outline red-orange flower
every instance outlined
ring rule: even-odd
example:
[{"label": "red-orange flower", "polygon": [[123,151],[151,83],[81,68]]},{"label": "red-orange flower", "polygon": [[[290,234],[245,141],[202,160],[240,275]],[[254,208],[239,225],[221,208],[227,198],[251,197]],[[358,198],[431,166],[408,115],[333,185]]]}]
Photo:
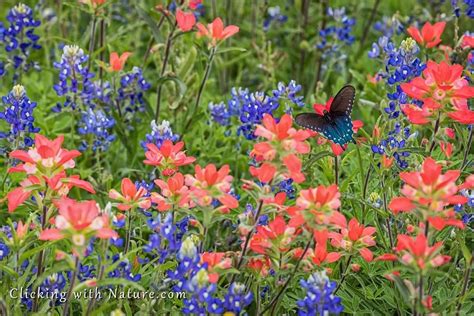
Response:
[{"label": "red-orange flower", "polygon": [[288,226],[282,216],[277,216],[274,220],[270,221],[268,225],[257,227],[257,231],[251,238],[249,245],[250,249],[256,253],[268,255],[272,257],[278,257],[280,253],[288,250],[289,245],[296,235],[296,231],[294,227]]},{"label": "red-orange flower", "polygon": [[287,212],[291,215],[290,225],[296,227],[303,225],[306,225],[315,229],[324,229],[332,225],[341,226],[345,220],[344,216],[336,210],[340,207],[340,193],[336,184],[334,184],[327,187],[321,185],[316,188],[310,188],[305,190],[301,190],[297,199],[295,208],[288,208]]},{"label": "red-orange flower", "polygon": [[217,283],[219,276],[219,272],[223,270],[228,269],[232,266],[232,261],[230,258],[226,258],[224,252],[205,252],[201,254],[201,264],[206,264],[209,278],[209,282],[213,283]]},{"label": "red-orange flower", "polygon": [[[310,149],[309,145],[305,140],[312,134],[308,131],[304,130],[297,130],[292,127],[292,118],[288,114],[283,115],[278,123],[275,120],[271,115],[265,114],[262,120],[262,125],[258,125],[254,134],[268,140],[255,144],[251,154],[259,162],[265,161],[266,167],[261,171],[270,171],[272,165],[275,170],[274,176],[281,175],[292,179],[297,183],[303,182],[305,178],[301,171],[302,163],[296,154],[304,154],[308,153]],[[253,175],[258,171],[252,167]]]},{"label": "red-orange flower", "polygon": [[54,197],[61,197],[67,195],[72,187],[77,187],[85,190],[91,193],[95,193],[95,191],[89,182],[79,179],[79,176],[73,175],[67,178],[65,171],[63,171],[51,178],[41,177],[31,175],[21,182],[19,187],[14,189],[7,194],[8,206],[8,211],[12,212],[23,203],[32,195],[34,191],[41,190],[48,188],[54,193]]},{"label": "red-orange flower", "polygon": [[369,248],[370,247],[376,245],[375,238],[373,235],[377,230],[373,227],[368,226],[366,227],[357,221],[358,220],[354,218],[350,220],[348,226],[344,220],[340,232],[330,232],[329,237],[331,240],[331,245],[337,248],[341,248],[346,254],[353,254],[357,251],[363,258],[363,259],[369,262],[373,260],[373,254]]},{"label": "red-orange flower", "polygon": [[185,152],[181,151],[184,146],[184,142],[179,142],[173,145],[172,141],[168,140],[165,140],[160,149],[154,144],[150,143],[146,144],[148,150],[145,154],[146,158],[144,161],[145,164],[150,165],[157,166],[160,170],[165,176],[171,176],[177,171],[179,167],[193,163],[195,160],[195,158],[186,156]]},{"label": "red-orange flower", "polygon": [[213,199],[217,199],[223,205],[218,209],[222,212],[227,212],[231,209],[238,207],[238,201],[231,195],[229,193],[231,189],[231,184],[233,177],[229,175],[230,169],[228,165],[224,165],[217,171],[215,164],[210,164],[203,168],[197,164],[195,167],[195,173],[194,177],[190,175],[186,175],[185,180],[186,184],[190,187],[191,191],[192,197],[196,199],[198,204],[202,206],[207,206],[211,204]]},{"label": "red-orange flower", "polygon": [[76,165],[73,159],[79,156],[80,152],[76,150],[69,151],[60,147],[65,139],[62,135],[51,141],[45,137],[39,134],[36,134],[35,139],[35,145],[27,151],[21,150],[15,150],[10,153],[10,158],[17,159],[25,163],[23,163],[9,169],[8,173],[20,172],[24,172],[41,176],[44,175],[49,178],[66,169],[72,168]]},{"label": "red-orange flower", "polygon": [[123,53],[119,56],[117,52],[111,52],[109,63],[110,65],[108,69],[111,72],[117,72],[122,71],[126,62],[126,61],[131,54],[130,52],[125,52]]},{"label": "red-orange flower", "polygon": [[445,264],[450,261],[450,257],[439,253],[443,242],[436,242],[433,246],[429,246],[427,238],[424,234],[420,233],[416,238],[406,235],[397,235],[397,245],[395,248],[395,254],[385,254],[377,258],[376,260],[387,261],[399,261],[403,264],[411,267],[418,271],[426,271],[433,267],[437,267]]},{"label": "red-orange flower", "polygon": [[197,35],[199,37],[206,37],[210,39],[212,46],[216,46],[219,42],[224,40],[230,37],[239,32],[239,27],[234,25],[230,25],[225,27],[221,19],[222,18],[217,18],[211,23],[207,27],[200,23],[197,23],[198,32]]},{"label": "red-orange flower", "polygon": [[159,204],[157,207],[159,211],[165,211],[171,209],[172,206],[175,205],[181,208],[187,208],[191,206],[191,202],[189,194],[189,188],[185,185],[184,180],[184,176],[180,173],[176,173],[165,181],[158,179],[155,180],[155,184],[161,189],[161,194],[154,192],[151,194],[151,198],[152,202]]},{"label": "red-orange flower", "polygon": [[310,249],[308,257],[315,265],[320,266],[326,264],[332,263],[338,260],[341,256],[341,254],[336,252],[327,252],[327,242],[329,235],[327,229],[322,231],[314,231],[314,237],[316,241],[316,245],[314,251]]},{"label": "red-orange flower", "polygon": [[109,198],[119,201],[117,208],[122,211],[126,211],[137,207],[145,209],[149,208],[151,206],[151,202],[149,198],[145,197],[145,195],[147,192],[145,188],[141,187],[137,189],[134,183],[128,178],[123,178],[121,184],[121,193],[114,189],[109,190]]},{"label": "red-orange flower", "polygon": [[178,26],[181,31],[186,32],[190,31],[192,29],[196,22],[196,18],[192,12],[184,12],[180,9],[177,9],[176,14],[176,21]]},{"label": "red-orange flower", "polygon": [[56,228],[47,229],[41,232],[39,238],[41,240],[56,240],[66,238],[71,239],[74,247],[84,250],[87,245],[87,241],[92,235],[98,238],[117,238],[118,234],[109,227],[109,219],[107,215],[101,215],[95,201],[86,201],[80,202],[67,198],[62,198],[55,203],[59,210],[59,214],[51,221]]},{"label": "red-orange flower", "polygon": [[449,117],[458,122],[464,124],[474,124],[474,111],[469,110],[467,103],[468,99],[474,97],[474,87],[470,87],[466,79],[462,78],[463,67],[457,64],[451,65],[444,61],[438,64],[430,60],[427,62],[427,66],[423,73],[423,77],[416,77],[408,83],[401,84],[402,90],[410,97],[423,101],[423,105],[421,109],[417,109],[413,106],[404,107],[404,111],[410,121],[415,124],[425,124],[429,122],[427,118],[437,114],[439,110],[446,112]]},{"label": "red-orange flower", "polygon": [[393,198],[388,207],[395,213],[411,211],[416,210],[423,222],[427,220],[438,230],[442,229],[447,225],[456,226],[462,228],[464,227],[462,221],[456,219],[454,211],[450,205],[463,204],[467,202],[467,198],[457,194],[460,189],[455,183],[460,175],[460,170],[449,170],[444,174],[442,174],[442,166],[438,164],[429,156],[424,162],[421,171],[409,172],[404,172],[400,173],[400,177],[405,183],[401,191],[404,196]]},{"label": "red-orange flower", "polygon": [[445,28],[446,22],[438,22],[432,25],[427,21],[422,28],[420,33],[420,30],[413,26],[409,27],[407,31],[412,38],[419,44],[428,48],[431,48],[438,45],[441,41],[441,36]]}]

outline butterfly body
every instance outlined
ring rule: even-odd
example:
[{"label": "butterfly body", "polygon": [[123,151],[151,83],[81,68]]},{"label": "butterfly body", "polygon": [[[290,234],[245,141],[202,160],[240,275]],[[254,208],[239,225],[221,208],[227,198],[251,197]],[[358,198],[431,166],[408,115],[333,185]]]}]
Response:
[{"label": "butterfly body", "polygon": [[351,141],[355,143],[355,141],[352,136],[353,134],[353,125],[351,117],[350,117],[355,96],[355,88],[349,85],[347,85],[340,90],[332,102],[329,110],[323,110],[321,115],[317,113],[305,113],[297,115],[295,120],[298,125],[312,130],[321,134],[328,139],[339,145],[344,145]]}]

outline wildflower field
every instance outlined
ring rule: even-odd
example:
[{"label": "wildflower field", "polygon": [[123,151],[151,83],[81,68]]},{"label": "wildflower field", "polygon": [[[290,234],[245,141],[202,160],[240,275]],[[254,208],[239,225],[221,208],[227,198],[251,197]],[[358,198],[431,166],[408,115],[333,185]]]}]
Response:
[{"label": "wildflower field", "polygon": [[415,315],[474,315],[473,263],[474,229],[474,6],[473,0],[359,1],[327,0],[66,0],[0,1],[0,315]]}]

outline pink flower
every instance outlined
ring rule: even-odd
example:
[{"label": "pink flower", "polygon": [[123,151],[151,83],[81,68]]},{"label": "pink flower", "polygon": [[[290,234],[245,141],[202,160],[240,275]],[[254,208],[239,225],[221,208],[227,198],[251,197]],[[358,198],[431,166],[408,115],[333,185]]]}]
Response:
[{"label": "pink flower", "polygon": [[222,252],[205,252],[201,254],[201,264],[207,263],[207,268],[209,280],[210,283],[217,283],[219,276],[220,271],[228,269],[232,267],[232,260],[229,258],[225,258],[226,253]]},{"label": "pink flower", "polygon": [[191,12],[184,12],[180,9],[177,9],[176,14],[176,18],[177,24],[180,30],[184,32],[187,32],[191,30],[195,24],[196,23],[196,19],[193,13]]},{"label": "pink flower", "polygon": [[202,23],[197,23],[198,32],[197,35],[199,37],[206,37],[211,40],[211,45],[216,46],[219,42],[224,40],[230,37],[239,32],[239,27],[232,25],[225,27],[221,19],[222,18],[217,18],[210,24],[208,24],[207,29]]},{"label": "pink flower", "polygon": [[147,192],[145,188],[141,187],[137,190],[135,184],[128,178],[123,178],[121,184],[121,193],[112,188],[109,192],[109,197],[112,199],[121,202],[117,204],[117,208],[122,211],[126,211],[138,207],[143,209],[147,209],[151,206],[151,202],[149,198],[145,197],[145,195]]}]

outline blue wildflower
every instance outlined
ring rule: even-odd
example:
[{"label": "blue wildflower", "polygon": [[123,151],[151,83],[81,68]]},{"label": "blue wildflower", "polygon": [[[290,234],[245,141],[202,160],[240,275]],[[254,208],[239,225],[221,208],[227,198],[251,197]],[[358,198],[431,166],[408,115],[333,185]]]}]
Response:
[{"label": "blue wildflower", "polygon": [[282,25],[288,20],[287,16],[282,14],[279,6],[274,6],[276,7],[269,7],[267,10],[266,18],[264,20],[263,24],[263,28],[264,32],[269,30],[271,25],[273,24],[277,24]]},{"label": "blue wildflower", "polygon": [[244,310],[246,306],[250,305],[253,299],[253,295],[250,291],[246,293],[246,287],[244,284],[236,283],[232,283],[229,288],[228,292],[225,296],[223,303],[223,307],[226,312],[231,312],[235,315],[240,315],[243,310]]},{"label": "blue wildflower", "polygon": [[[8,27],[3,26],[3,24],[0,24],[0,41],[5,44],[5,50],[8,55],[8,63],[12,65],[15,70],[14,81],[19,77],[18,69],[20,73],[23,71],[27,71],[31,68],[35,68],[40,69],[36,62],[27,62],[32,50],[39,50],[42,47],[38,44],[39,36],[34,33],[36,28],[40,25],[40,21],[34,19],[33,14],[33,10],[25,4],[21,3],[9,10],[7,15]],[[0,65],[0,76],[5,73],[4,64]]]},{"label": "blue wildflower", "polygon": [[63,107],[71,107],[74,111],[79,105],[80,100],[85,106],[94,107],[92,100],[95,95],[95,86],[91,79],[95,76],[90,72],[87,66],[87,63],[89,56],[85,54],[83,50],[76,45],[67,45],[63,47],[63,52],[60,62],[55,62],[54,67],[59,70],[59,82],[53,86],[58,96],[65,96],[66,100],[62,104],[58,102],[52,110],[55,112],[60,112]]},{"label": "blue wildflower", "polygon": [[2,97],[2,102],[4,106],[4,110],[0,114],[0,120],[5,120],[9,126],[9,131],[0,132],[0,138],[6,139],[9,143],[13,144],[14,149],[28,147],[34,143],[30,135],[39,132],[40,129],[34,126],[34,120],[33,111],[36,107],[37,103],[30,100],[26,94],[24,87],[16,84],[7,96]]},{"label": "blue wildflower", "polygon": [[[112,278],[123,278],[130,281],[136,282],[141,280],[141,274],[134,274],[132,271],[132,266],[128,259],[122,259],[115,270],[108,272],[108,276]],[[119,254],[115,254],[112,258],[113,263],[115,263],[120,260],[120,256]]]},{"label": "blue wildflower", "polygon": [[133,67],[132,71],[129,72],[123,75],[120,80],[120,86],[118,89],[118,95],[117,100],[125,105],[125,112],[128,113],[143,112],[145,109],[145,102],[143,97],[143,93],[151,88],[151,84],[147,82],[143,76],[142,68],[137,67]]},{"label": "blue wildflower", "polygon": [[146,140],[141,142],[141,145],[144,150],[147,150],[146,144],[150,143],[155,144],[160,149],[164,140],[171,140],[173,143],[179,140],[179,134],[174,134],[168,121],[164,120],[158,126],[154,119],[151,123],[151,133],[146,134]]},{"label": "blue wildflower", "polygon": [[7,245],[0,241],[0,261],[4,259],[6,257],[7,257],[10,251],[9,247]]},{"label": "blue wildflower", "polygon": [[83,140],[79,148],[82,152],[90,148],[94,151],[107,151],[111,143],[115,140],[116,136],[109,133],[115,124],[115,120],[111,117],[107,116],[102,110],[98,110],[94,111],[89,108],[88,110],[83,112],[81,120],[79,123],[78,131],[80,135],[88,135],[92,136],[92,144],[85,140]]},{"label": "blue wildflower", "polygon": [[297,304],[299,308],[298,315],[303,316],[339,314],[343,311],[343,307],[341,303],[341,299],[333,294],[333,293],[336,288],[336,282],[331,282],[327,276],[324,270],[321,272],[315,272],[306,280],[301,280],[300,283],[301,287],[306,290],[306,296],[302,299],[298,300]]}]

